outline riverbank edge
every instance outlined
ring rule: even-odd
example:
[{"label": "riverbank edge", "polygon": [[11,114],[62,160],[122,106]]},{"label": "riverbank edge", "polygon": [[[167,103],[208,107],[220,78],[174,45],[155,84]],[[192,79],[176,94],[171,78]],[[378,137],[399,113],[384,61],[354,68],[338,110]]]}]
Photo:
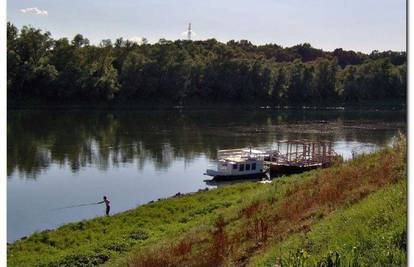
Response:
[{"label": "riverbank edge", "polygon": [[238,110],[296,110],[391,110],[389,111],[400,110],[405,111],[407,108],[407,101],[390,100],[388,101],[365,101],[348,103],[331,101],[333,102],[311,103],[292,103],[276,104],[255,102],[251,103],[203,103],[181,104],[167,103],[147,102],[143,103],[139,102],[125,102],[103,103],[92,103],[88,102],[84,103],[56,103],[40,101],[8,101],[7,106],[7,110],[67,110],[71,109],[80,110],[191,110],[229,110],[233,109]]}]

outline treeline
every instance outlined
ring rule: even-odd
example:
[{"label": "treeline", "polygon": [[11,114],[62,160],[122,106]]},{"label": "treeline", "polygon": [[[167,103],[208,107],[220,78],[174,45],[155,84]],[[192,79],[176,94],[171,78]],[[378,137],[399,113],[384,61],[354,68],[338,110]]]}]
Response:
[{"label": "treeline", "polygon": [[256,103],[276,105],[282,104],[339,102],[350,103],[361,101],[386,101],[393,99],[405,103],[407,82],[406,75],[407,65],[405,52],[382,52],[374,51],[370,54],[339,49],[329,52],[314,48],[307,43],[285,48],[275,44],[270,44],[257,46],[246,40],[230,41],[225,44],[212,39],[201,41],[192,41],[182,40],[172,41],[161,39],[155,45],[144,42],[140,44],[120,38],[114,41],[104,40],[97,46],[90,44],[88,39],[79,34],[71,40],[64,38],[53,40],[49,32],[25,26],[18,30],[10,21],[7,25],[7,81],[8,101],[35,100],[60,103],[86,103],[113,102],[190,104],[191,103]]}]

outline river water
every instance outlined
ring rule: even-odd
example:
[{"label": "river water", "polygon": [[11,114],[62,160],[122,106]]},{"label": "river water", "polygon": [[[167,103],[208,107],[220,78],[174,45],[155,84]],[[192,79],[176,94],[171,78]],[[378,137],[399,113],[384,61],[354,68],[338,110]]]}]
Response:
[{"label": "river water", "polygon": [[7,241],[11,242],[36,231],[55,228],[65,223],[104,215],[104,205],[96,205],[65,209],[61,207],[101,201],[104,194],[111,200],[111,213],[117,213],[157,199],[171,196],[177,193],[193,192],[206,187],[204,172],[214,161],[217,149],[246,147],[271,148],[279,140],[306,139],[332,141],[337,152],[347,159],[358,153],[369,153],[391,144],[398,131],[406,133],[406,113],[402,111],[289,110],[256,110],[184,111],[180,110],[158,111],[55,111],[8,111],[7,123]]}]

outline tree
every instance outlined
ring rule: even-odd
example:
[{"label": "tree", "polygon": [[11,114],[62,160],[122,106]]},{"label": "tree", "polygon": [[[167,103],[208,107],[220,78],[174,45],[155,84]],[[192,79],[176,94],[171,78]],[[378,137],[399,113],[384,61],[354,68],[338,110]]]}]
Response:
[{"label": "tree", "polygon": [[289,50],[293,53],[299,56],[296,57],[300,59],[301,59],[302,62],[306,62],[311,61],[324,56],[324,54],[322,50],[313,48],[309,43],[305,43],[303,44],[297,45],[290,48]]},{"label": "tree", "polygon": [[315,67],[315,71],[313,81],[313,96],[325,100],[334,98],[337,94],[335,88],[336,74],[337,68],[337,64],[336,60],[319,59],[321,60],[316,61]]},{"label": "tree", "polygon": [[112,48],[113,44],[112,46],[112,42],[111,39],[105,39],[100,42],[100,47],[107,48]]},{"label": "tree", "polygon": [[22,78],[19,74],[20,71],[21,59],[17,52],[16,44],[18,36],[18,29],[12,24],[9,21],[7,24],[7,79],[7,86],[9,93],[13,94],[18,91],[21,86],[20,82]]},{"label": "tree", "polygon": [[301,102],[306,102],[309,98],[311,94],[312,72],[312,68],[304,64],[300,59],[296,59],[293,63],[291,67],[290,78],[289,77],[287,96],[290,101]]},{"label": "tree", "polygon": [[27,62],[34,65],[38,64],[39,60],[48,53],[53,44],[53,40],[50,37],[50,32],[41,33],[43,31],[30,27],[25,26],[21,29],[19,37],[16,41],[16,51],[20,56],[22,61]]},{"label": "tree", "polygon": [[117,39],[116,39],[114,44],[115,48],[121,48],[125,46],[125,43],[122,37]]},{"label": "tree", "polygon": [[92,99],[95,101],[104,101],[113,99],[115,95],[119,90],[118,75],[116,69],[112,66],[113,58],[111,54],[111,50],[92,47],[87,50],[85,62],[82,66],[83,70],[80,78],[82,94],[88,98]]},{"label": "tree", "polygon": [[7,24],[7,49],[10,50],[16,50],[16,40],[18,36],[18,30],[14,25],[9,22]]},{"label": "tree", "polygon": [[407,91],[407,63],[401,64],[403,65],[398,66],[398,76],[400,83],[399,82],[399,87],[396,88],[396,96],[399,98],[406,99]]},{"label": "tree", "polygon": [[122,73],[120,77],[121,83],[124,90],[123,95],[127,97],[134,97],[140,99],[146,99],[153,94],[157,86],[156,84],[151,84],[148,79],[151,74],[149,71],[152,69],[147,67],[150,65],[150,60],[143,55],[137,52],[133,52],[128,55],[123,64],[122,69]]},{"label": "tree", "polygon": [[288,86],[288,81],[287,74],[285,68],[282,66],[277,69],[273,84],[272,88],[271,86],[270,97],[273,103],[278,103],[280,100],[288,98],[287,92]]},{"label": "tree", "polygon": [[333,54],[336,58],[338,62],[339,65],[343,68],[348,65],[350,64],[353,65],[362,64],[360,63],[364,60],[363,59],[361,55],[356,53],[353,51],[346,51],[341,48],[338,48],[334,50]]},{"label": "tree", "polygon": [[357,101],[361,99],[361,97],[358,85],[357,76],[357,67],[356,67],[352,65],[348,65],[344,70],[342,73],[343,77],[338,86],[338,92],[342,99],[346,101]]},{"label": "tree", "polygon": [[84,46],[88,46],[89,45],[89,41],[88,39],[83,37],[84,36],[80,34],[76,34],[78,35],[75,35],[72,41],[73,42],[71,42],[74,47],[79,48]]}]

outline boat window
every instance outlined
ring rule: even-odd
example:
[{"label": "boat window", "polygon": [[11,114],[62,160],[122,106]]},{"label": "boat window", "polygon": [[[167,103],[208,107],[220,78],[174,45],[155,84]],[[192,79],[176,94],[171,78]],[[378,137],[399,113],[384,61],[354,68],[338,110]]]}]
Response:
[{"label": "boat window", "polygon": [[244,164],[240,164],[239,167],[239,171],[244,171]]},{"label": "boat window", "polygon": [[246,171],[250,170],[250,164],[246,164]]},{"label": "boat window", "polygon": [[251,169],[254,170],[256,170],[256,163],[252,163]]},{"label": "boat window", "polygon": [[237,167],[237,164],[234,164],[233,167],[233,169],[237,169],[238,165]]}]

